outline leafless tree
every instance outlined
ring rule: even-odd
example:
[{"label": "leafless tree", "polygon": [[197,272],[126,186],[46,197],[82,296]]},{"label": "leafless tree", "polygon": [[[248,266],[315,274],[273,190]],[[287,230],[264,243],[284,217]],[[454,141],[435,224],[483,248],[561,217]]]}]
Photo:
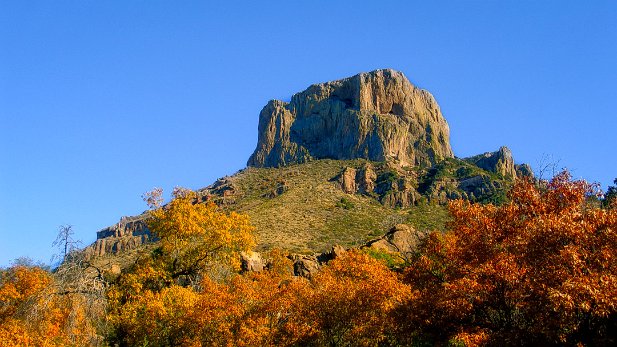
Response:
[{"label": "leafless tree", "polygon": [[[56,240],[53,242],[53,246],[58,248],[60,253],[57,257],[60,263],[53,271],[55,287],[52,296],[61,296],[65,301],[66,305],[76,308],[80,306],[81,310],[72,310],[72,312],[82,311],[95,325],[106,324],[103,319],[106,306],[105,292],[108,286],[103,270],[89,259],[80,248],[81,242],[75,238],[72,225],[60,225]],[[91,343],[98,346],[102,341],[99,336]],[[71,325],[76,317],[70,316],[67,324]]]},{"label": "leafless tree", "polygon": [[68,256],[77,251],[81,243],[81,241],[75,239],[74,236],[73,225],[61,225],[59,228],[58,234],[56,239],[52,245],[60,250],[61,254],[60,255],[61,261],[66,261]]},{"label": "leafless tree", "polygon": [[563,170],[562,168],[560,171],[559,167],[560,159],[557,159],[553,156],[545,153],[539,161],[538,160],[537,166],[538,180],[543,181],[549,180],[553,177],[559,172]]}]

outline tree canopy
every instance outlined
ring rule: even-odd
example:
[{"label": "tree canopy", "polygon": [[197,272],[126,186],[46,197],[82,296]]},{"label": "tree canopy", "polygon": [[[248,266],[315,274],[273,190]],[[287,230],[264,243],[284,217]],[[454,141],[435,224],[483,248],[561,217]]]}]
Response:
[{"label": "tree canopy", "polygon": [[419,298],[411,301],[407,313],[424,331],[439,340],[458,339],[468,344],[482,343],[497,344],[559,344],[568,343],[604,344],[615,339],[617,315],[617,217],[616,211],[598,209],[587,203],[589,197],[598,193],[596,187],[584,181],[572,181],[568,172],[563,172],[544,185],[539,187],[530,181],[519,182],[509,194],[510,202],[501,206],[473,204],[462,201],[454,201],[449,205],[453,220],[450,232],[443,234],[432,234],[422,248],[414,264],[405,271],[406,279],[418,292]]},{"label": "tree canopy", "polygon": [[[255,243],[248,216],[221,211],[216,205],[200,202],[197,193],[177,188],[172,201],[162,207],[158,190],[145,196],[151,207],[148,224],[159,243],[143,249],[132,266],[103,283],[101,270],[87,272],[93,266],[76,255],[65,259],[65,265],[51,272],[24,261],[0,272],[0,345],[95,345],[100,344],[170,346],[265,346],[490,345],[614,345],[617,341],[617,209],[600,207],[592,197],[599,194],[596,186],[581,180],[573,181],[566,171],[547,181],[519,180],[509,193],[507,202],[498,206],[453,200],[448,207],[453,218],[446,232],[435,231],[426,238],[403,268],[390,269],[382,258],[360,250],[349,250],[338,255],[309,278],[294,276],[292,258],[278,250],[265,255],[268,263],[262,272],[238,273],[239,252],[250,250]],[[104,301],[93,295],[92,284],[105,293]]]}]

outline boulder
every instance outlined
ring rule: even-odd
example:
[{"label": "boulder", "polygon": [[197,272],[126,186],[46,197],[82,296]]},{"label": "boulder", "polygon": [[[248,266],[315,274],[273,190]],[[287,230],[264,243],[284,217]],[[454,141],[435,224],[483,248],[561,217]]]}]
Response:
[{"label": "boulder", "polygon": [[422,241],[427,236],[427,232],[417,230],[411,226],[404,224],[397,224],[388,231],[384,236],[370,241],[360,248],[368,248],[379,251],[399,254],[403,259],[407,259],[418,247]]},{"label": "boulder", "polygon": [[299,276],[307,278],[310,278],[319,270],[320,266],[316,256],[295,256],[293,264],[294,274],[295,276]]},{"label": "boulder", "polygon": [[336,259],[345,255],[346,251],[346,250],[343,246],[339,245],[334,245],[330,250],[317,255],[316,254],[316,258],[320,265],[325,264],[330,261]]},{"label": "boulder", "polygon": [[251,251],[247,252],[241,252],[240,256],[241,266],[241,272],[258,272],[262,271],[266,267],[266,263],[262,257],[260,253]]},{"label": "boulder", "polygon": [[298,255],[298,254],[287,256],[293,263],[294,275],[304,277],[309,279],[324,265],[330,261],[344,256],[347,251],[343,246],[335,245],[328,251],[322,253],[310,255]]},{"label": "boulder", "polygon": [[109,273],[114,276],[120,275],[122,271],[121,266],[118,264],[112,264],[109,268]]},{"label": "boulder", "polygon": [[346,250],[343,246],[339,245],[334,245],[336,246],[333,246],[331,251],[330,252],[332,256],[332,259],[336,259],[341,257],[345,255],[346,251]]}]

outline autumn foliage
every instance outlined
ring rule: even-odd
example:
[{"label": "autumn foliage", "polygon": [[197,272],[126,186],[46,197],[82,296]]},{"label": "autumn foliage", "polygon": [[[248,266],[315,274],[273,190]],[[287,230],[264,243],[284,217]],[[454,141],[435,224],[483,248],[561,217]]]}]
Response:
[{"label": "autumn foliage", "polygon": [[451,202],[450,209],[454,220],[450,232],[443,235],[433,233],[423,247],[414,265],[405,270],[406,282],[412,284],[419,296],[410,302],[406,310],[410,322],[436,341],[461,341],[468,345],[575,344],[603,345],[615,342],[617,312],[617,212],[590,207],[586,200],[595,193],[595,187],[583,181],[571,181],[569,174],[565,171],[543,186],[538,187],[529,181],[519,182],[509,194],[510,202],[500,206],[472,204],[462,201]]},{"label": "autumn foliage", "polygon": [[228,214],[222,212],[212,203],[196,203],[197,196],[194,192],[183,189],[176,189],[173,194],[174,198],[167,206],[156,208],[150,212],[151,216],[148,223],[150,229],[160,240],[160,246],[158,250],[161,257],[161,262],[170,266],[166,269],[173,280],[181,280],[193,281],[212,264],[223,262],[238,267],[238,252],[250,250],[254,245],[253,228],[250,224],[247,216],[232,212]]},{"label": "autumn foliage", "polygon": [[399,281],[396,274],[390,271],[384,264],[361,253],[352,252],[346,256],[335,260],[311,280],[291,276],[288,259],[280,258],[281,268],[243,276],[234,276],[229,282],[217,283],[208,278],[203,278],[199,291],[174,285],[157,292],[148,291],[123,305],[117,316],[117,327],[122,330],[122,336],[115,336],[128,345],[152,344],[157,345],[216,346],[311,345],[374,345],[388,340],[389,335],[393,332],[395,323],[393,311],[409,298],[410,288]]},{"label": "autumn foliage", "polygon": [[617,341],[617,209],[602,208],[592,201],[597,192],[594,186],[582,181],[573,181],[565,171],[549,182],[519,181],[509,193],[507,202],[498,206],[456,201],[450,203],[451,223],[447,233],[431,233],[403,268],[392,269],[369,253],[353,250],[338,255],[309,279],[294,276],[291,259],[278,250],[267,254],[268,266],[264,271],[240,274],[238,270],[238,254],[254,247],[253,230],[246,216],[222,211],[213,204],[199,203],[196,193],[176,189],[172,202],[161,207],[158,191],[145,196],[151,206],[149,226],[159,242],[136,258],[134,265],[109,282],[106,291],[106,315],[95,316],[87,308],[88,297],[60,285],[60,277],[38,268],[18,266],[0,272],[0,345],[82,345],[95,344],[151,346],[280,346],[537,345],[614,345]]},{"label": "autumn foliage", "polygon": [[89,304],[84,296],[78,293],[59,291],[59,284],[50,273],[38,267],[18,265],[6,270],[0,271],[0,346],[77,346],[95,344],[98,340],[97,332],[87,306]]}]

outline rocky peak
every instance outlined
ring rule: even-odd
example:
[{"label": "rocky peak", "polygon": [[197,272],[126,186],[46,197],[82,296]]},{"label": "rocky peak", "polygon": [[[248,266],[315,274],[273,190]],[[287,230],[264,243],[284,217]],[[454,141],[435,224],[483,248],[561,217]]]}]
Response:
[{"label": "rocky peak", "polygon": [[483,169],[500,174],[505,177],[516,177],[516,171],[512,154],[509,148],[501,146],[498,151],[492,152],[488,152],[469,158],[470,162]]},{"label": "rocky peak", "polygon": [[259,119],[257,147],[246,164],[256,167],[278,167],[294,163],[300,163],[315,159],[349,159],[362,158],[374,161],[392,161],[401,166],[429,166],[443,159],[453,156],[449,141],[449,128],[434,98],[430,93],[415,86],[400,72],[389,69],[382,69],[335,81],[312,85],[304,91],[294,95],[289,103],[272,99],[262,110]]},{"label": "rocky peak", "polygon": [[485,170],[499,174],[504,177],[516,178],[517,174],[516,166],[511,152],[509,148],[503,146],[494,152],[488,152],[464,159],[469,162]]}]

